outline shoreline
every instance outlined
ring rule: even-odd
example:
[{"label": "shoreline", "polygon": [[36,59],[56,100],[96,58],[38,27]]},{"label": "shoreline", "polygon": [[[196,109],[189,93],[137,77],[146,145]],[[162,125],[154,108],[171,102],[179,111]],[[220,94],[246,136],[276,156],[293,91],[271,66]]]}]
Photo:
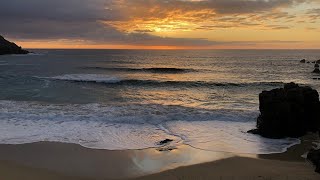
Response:
[{"label": "shoreline", "polygon": [[[157,148],[150,148],[138,150],[115,150],[93,149],[87,148],[77,144],[54,142],[38,142],[34,143],[15,145],[0,144],[0,165],[4,162],[12,162],[16,164],[31,168],[48,170],[70,176],[84,177],[89,178],[125,179],[143,176],[165,171],[183,166],[187,166],[214,161],[235,156],[231,153],[215,152],[207,151],[196,149],[186,145],[180,145],[170,151],[168,151]],[[91,165],[96,166],[93,169]]]},{"label": "shoreline", "polygon": [[288,173],[290,174],[290,179],[300,178],[316,179],[320,178],[320,175],[314,172],[313,166],[301,157],[301,152],[311,148],[313,140],[319,140],[311,135],[301,138],[301,144],[289,148],[286,152],[282,153],[262,155],[244,154],[238,154],[206,151],[193,148],[185,145],[181,145],[170,151],[160,151],[156,148],[152,148],[140,150],[102,150],[86,148],[76,144],[72,144],[53,142],[41,142],[18,145],[0,145],[0,173],[3,178],[12,180],[19,179],[31,179],[35,180],[40,179],[72,179],[142,179],[196,179],[197,177],[201,179],[218,179],[221,177],[235,177],[241,179],[265,177],[282,179],[280,177],[285,178]]}]

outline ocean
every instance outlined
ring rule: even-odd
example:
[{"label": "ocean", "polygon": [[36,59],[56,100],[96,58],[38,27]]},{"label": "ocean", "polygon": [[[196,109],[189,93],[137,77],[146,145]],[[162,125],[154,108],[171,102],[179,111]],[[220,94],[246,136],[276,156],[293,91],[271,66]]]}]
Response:
[{"label": "ocean", "polygon": [[33,50],[34,54],[26,55],[18,55],[0,56],[0,144],[20,144],[44,141],[75,143],[90,148],[115,150],[126,149],[142,149],[160,146],[159,141],[166,139],[173,139],[172,146],[183,144],[204,150],[236,153],[265,154],[283,152],[290,146],[299,143],[298,139],[289,138],[274,140],[246,133],[249,130],[255,127],[256,119],[259,114],[259,103],[258,96],[261,91],[282,87],[284,83],[294,82],[320,90],[320,81],[312,79],[316,76],[311,73],[313,69],[313,64],[299,64],[300,59],[316,60],[320,58],[320,50]]}]

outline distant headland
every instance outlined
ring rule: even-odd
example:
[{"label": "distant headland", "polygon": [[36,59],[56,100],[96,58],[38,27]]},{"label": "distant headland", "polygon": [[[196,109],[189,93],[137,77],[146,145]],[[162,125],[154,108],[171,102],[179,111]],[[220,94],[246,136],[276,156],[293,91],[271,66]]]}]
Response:
[{"label": "distant headland", "polygon": [[0,34],[0,55],[15,54],[27,54],[30,52],[28,51],[23,49],[19,46],[14,43],[7,40],[3,37]]}]

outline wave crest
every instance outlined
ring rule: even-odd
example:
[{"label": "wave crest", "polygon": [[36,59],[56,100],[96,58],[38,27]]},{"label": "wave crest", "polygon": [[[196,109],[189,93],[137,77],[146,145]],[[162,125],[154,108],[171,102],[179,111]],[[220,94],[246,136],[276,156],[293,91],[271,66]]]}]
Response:
[{"label": "wave crest", "polygon": [[98,70],[115,71],[119,71],[136,72],[140,72],[157,73],[165,73],[172,74],[181,73],[196,72],[196,70],[192,69],[174,68],[127,68],[119,67],[115,68],[101,67],[83,67],[83,69],[93,69]]},{"label": "wave crest", "polygon": [[102,83],[108,84],[109,83],[117,83],[121,82],[121,79],[119,79],[116,77],[112,77],[103,75],[95,74],[68,74],[64,75],[51,77],[46,77],[46,79],[61,80],[65,81],[82,82]]},{"label": "wave crest", "polygon": [[129,79],[120,79],[116,77],[112,77],[104,75],[98,74],[69,74],[65,75],[50,77],[46,77],[46,79],[58,80],[59,81],[67,81],[79,83],[92,83],[104,85],[117,85],[140,86],[152,86],[161,87],[165,86],[180,87],[209,87],[207,88],[214,87],[237,87],[260,86],[282,86],[285,82],[254,82],[242,83],[222,82],[200,81],[165,81],[151,80]]}]

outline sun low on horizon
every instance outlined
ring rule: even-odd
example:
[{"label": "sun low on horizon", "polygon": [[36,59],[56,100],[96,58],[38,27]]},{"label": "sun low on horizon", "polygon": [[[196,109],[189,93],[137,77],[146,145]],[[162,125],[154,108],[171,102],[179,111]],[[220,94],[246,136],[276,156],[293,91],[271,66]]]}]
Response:
[{"label": "sun low on horizon", "polygon": [[65,48],[82,49],[320,49],[320,0],[314,0],[66,0],[57,0],[53,1],[43,0],[30,0],[26,1],[16,0],[5,0],[0,7],[0,21],[2,25],[0,29],[0,34],[26,48],[53,48],[61,49]]}]

